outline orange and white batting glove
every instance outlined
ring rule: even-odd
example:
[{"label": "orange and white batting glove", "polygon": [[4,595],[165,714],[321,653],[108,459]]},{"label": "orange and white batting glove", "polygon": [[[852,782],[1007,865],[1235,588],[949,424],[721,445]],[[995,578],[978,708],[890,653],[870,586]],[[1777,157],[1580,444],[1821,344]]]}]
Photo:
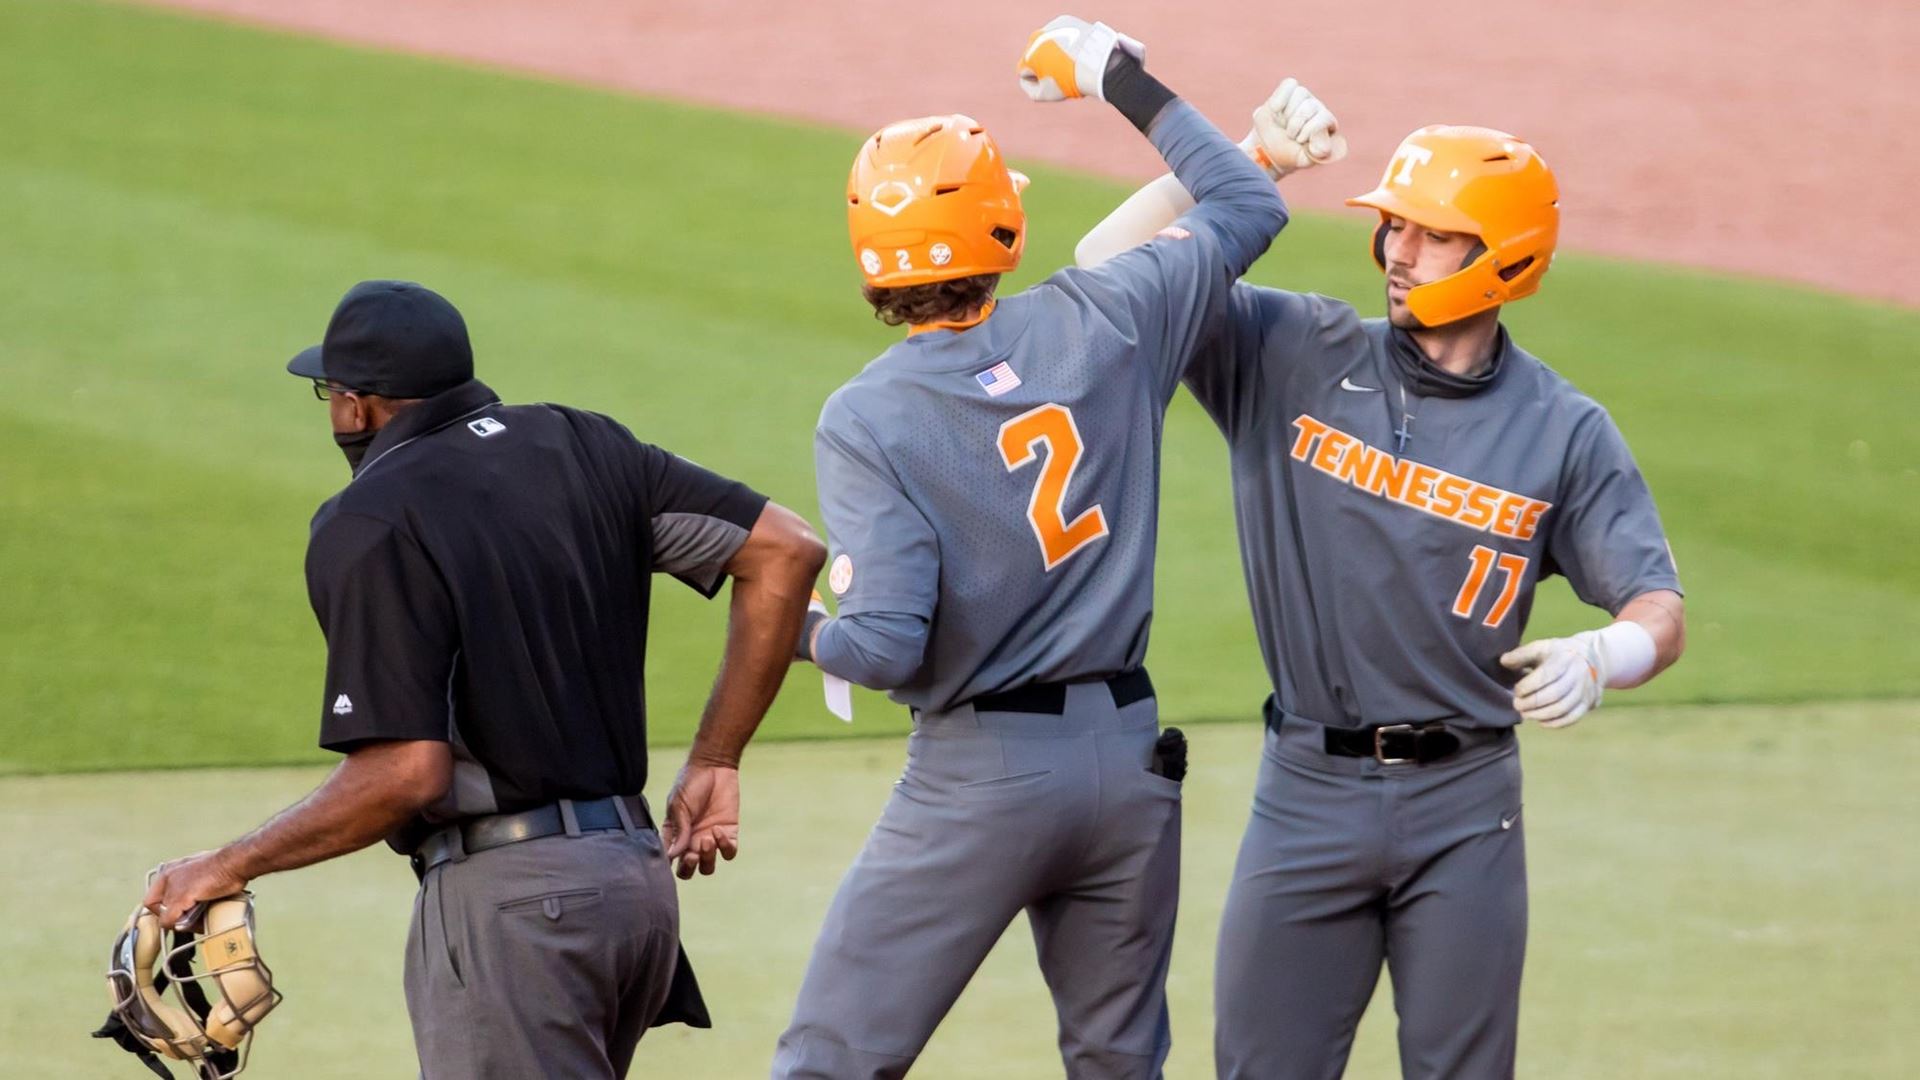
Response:
[{"label": "orange and white batting glove", "polygon": [[1075,16],[1058,16],[1032,34],[1017,69],[1021,88],[1031,100],[1047,102],[1084,97],[1104,99],[1102,87],[1107,64],[1116,48],[1144,63],[1145,45],[1100,22],[1089,23]]},{"label": "orange and white batting glove", "polygon": [[1277,181],[1293,171],[1340,160],[1347,155],[1347,143],[1332,112],[1305,87],[1292,78],[1287,78],[1269,99],[1254,110],[1252,131],[1242,143],[1242,148]]},{"label": "orange and white batting glove", "polygon": [[1607,686],[1636,685],[1653,669],[1656,648],[1650,633],[1636,622],[1622,620],[1598,630],[1580,632],[1567,638],[1547,638],[1527,643],[1503,655],[1499,662],[1509,670],[1526,673],[1514,687],[1514,706],[1522,719],[1536,722],[1547,728],[1568,727],[1599,706]]}]

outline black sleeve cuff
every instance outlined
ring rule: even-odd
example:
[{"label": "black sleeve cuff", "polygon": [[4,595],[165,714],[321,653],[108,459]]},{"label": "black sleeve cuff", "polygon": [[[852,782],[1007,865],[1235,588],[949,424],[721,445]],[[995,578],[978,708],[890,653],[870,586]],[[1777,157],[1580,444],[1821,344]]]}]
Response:
[{"label": "black sleeve cuff", "polygon": [[805,615],[802,628],[795,649],[796,658],[810,662],[814,661],[811,648],[813,636],[817,627],[829,618],[828,614],[815,608],[810,608]]},{"label": "black sleeve cuff", "polygon": [[1110,55],[1103,78],[1102,88],[1105,99],[1145,135],[1162,110],[1177,97],[1172,91],[1144,69],[1141,63],[1131,55],[1116,47]]}]

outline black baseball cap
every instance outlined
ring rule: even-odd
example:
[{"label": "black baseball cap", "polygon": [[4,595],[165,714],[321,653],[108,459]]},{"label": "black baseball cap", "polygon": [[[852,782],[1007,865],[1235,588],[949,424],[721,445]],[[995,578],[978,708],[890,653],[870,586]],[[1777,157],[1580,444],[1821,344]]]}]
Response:
[{"label": "black baseball cap", "polygon": [[300,377],[329,380],[353,390],[393,398],[426,398],[453,388],[474,378],[471,346],[463,318],[448,300],[420,284],[402,281],[372,280],[361,282],[348,291],[336,307],[321,344],[302,351],[287,364],[287,371]]}]

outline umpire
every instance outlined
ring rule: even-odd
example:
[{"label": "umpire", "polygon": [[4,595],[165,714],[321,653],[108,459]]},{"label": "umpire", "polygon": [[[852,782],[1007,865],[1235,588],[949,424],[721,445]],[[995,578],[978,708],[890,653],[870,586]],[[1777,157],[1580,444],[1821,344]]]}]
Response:
[{"label": "umpire", "polygon": [[[310,599],[329,646],[320,745],[346,755],[326,781],[297,804],[227,846],[162,866],[145,902],[167,922],[191,923],[197,902],[234,893],[251,879],[349,853],[386,838],[421,875],[405,958],[405,992],[424,1078],[622,1077],[645,1027],[678,1021],[706,1027],[706,1011],[679,948],[673,862],[684,878],[733,856],[738,834],[738,758],[782,682],[825,550],[803,519],[743,486],[642,441],[605,416],[552,405],[506,406],[475,377],[465,324],[451,303],[418,284],[374,280],[354,286],[335,310],[323,342],[288,363],[328,403],[335,439],[352,466],[353,480],[315,514],[306,563]],[[686,764],[670,794],[664,845],[641,793],[648,775],[643,676],[651,573],[669,573],[709,598],[734,578],[724,660]]]}]

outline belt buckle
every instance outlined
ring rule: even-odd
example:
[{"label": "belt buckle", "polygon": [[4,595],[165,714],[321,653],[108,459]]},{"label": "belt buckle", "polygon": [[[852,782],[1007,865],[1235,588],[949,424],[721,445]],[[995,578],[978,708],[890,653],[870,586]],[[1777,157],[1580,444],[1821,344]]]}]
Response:
[{"label": "belt buckle", "polygon": [[1404,732],[1411,733],[1417,730],[1416,725],[1409,723],[1386,725],[1373,729],[1373,758],[1382,765],[1391,765],[1413,762],[1417,759],[1410,757],[1389,757],[1385,755],[1383,744],[1383,736],[1390,732],[1395,733]]}]

